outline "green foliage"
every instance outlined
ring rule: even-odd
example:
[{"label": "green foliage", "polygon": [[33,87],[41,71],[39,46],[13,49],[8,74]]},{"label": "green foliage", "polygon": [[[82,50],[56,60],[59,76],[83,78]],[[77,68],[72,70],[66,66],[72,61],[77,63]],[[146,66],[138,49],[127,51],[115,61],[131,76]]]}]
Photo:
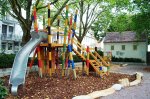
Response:
[{"label": "green foliage", "polygon": [[74,62],[82,62],[82,58],[81,60],[77,55],[73,55],[73,58]]},{"label": "green foliage", "polygon": [[104,54],[101,50],[98,50],[97,53],[101,56],[105,55]]},{"label": "green foliage", "polygon": [[108,29],[109,32],[117,32],[128,31],[132,30],[132,23],[131,16],[124,13],[123,13],[121,14],[120,14],[116,16],[114,16],[110,25]]},{"label": "green foliage", "polygon": [[134,15],[133,15],[132,19],[133,23],[133,30],[137,32],[136,33],[138,34],[139,37],[141,34],[141,33],[145,33],[148,37],[148,42],[150,45],[150,1],[148,0],[133,0],[134,4],[134,9],[135,7],[138,11],[138,13]]},{"label": "green foliage", "polygon": [[121,57],[118,58],[113,56],[112,58],[112,62],[131,62],[142,63],[144,62],[140,59],[136,58],[119,58]]},{"label": "green foliage", "polygon": [[15,54],[0,54],[0,68],[11,68],[15,57]]},{"label": "green foliage", "polygon": [[99,15],[98,19],[94,22],[91,28],[94,32],[94,37],[99,41],[103,40],[102,39],[105,35],[108,30],[111,31],[119,31],[130,30],[130,25],[129,27],[130,21],[130,17],[126,16],[128,15],[123,14],[123,10],[127,10],[131,9],[131,1],[129,0],[105,0],[105,5],[107,5],[106,9],[100,14],[102,15]]},{"label": "green foliage", "polygon": [[97,39],[95,40],[101,41],[102,39],[105,35],[105,33],[107,30],[112,18],[112,14],[110,12],[112,11],[108,10],[102,13],[101,14],[99,17],[99,19],[94,23],[93,24],[91,27],[91,28],[94,32],[94,37]]},{"label": "green foliage", "polygon": [[4,80],[0,78],[0,85],[3,85],[4,84]]},{"label": "green foliage", "polygon": [[8,94],[8,89],[4,86],[4,82],[0,77],[0,99],[5,99],[5,98]]},{"label": "green foliage", "polygon": [[[33,66],[34,65],[38,65],[38,61],[37,56],[34,60]],[[31,61],[32,57],[29,57],[28,60],[28,66]]]},{"label": "green foliage", "polygon": [[[133,25],[133,30],[135,30],[136,31],[138,35],[142,35],[140,34],[145,33],[148,35],[149,39],[150,39],[150,12],[148,13],[141,13],[137,14],[132,17]],[[150,44],[150,40],[149,41]]]}]

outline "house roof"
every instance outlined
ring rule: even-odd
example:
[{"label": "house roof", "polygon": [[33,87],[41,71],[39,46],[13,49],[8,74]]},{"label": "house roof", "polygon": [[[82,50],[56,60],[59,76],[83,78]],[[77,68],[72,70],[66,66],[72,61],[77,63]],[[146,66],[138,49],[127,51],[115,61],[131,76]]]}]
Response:
[{"label": "house roof", "polygon": [[138,38],[136,37],[136,33],[132,31],[127,31],[123,32],[119,33],[121,32],[110,32],[106,33],[105,40],[104,38],[104,43],[114,43],[129,42],[145,42],[146,40],[146,36],[144,35],[140,36],[140,38]]}]

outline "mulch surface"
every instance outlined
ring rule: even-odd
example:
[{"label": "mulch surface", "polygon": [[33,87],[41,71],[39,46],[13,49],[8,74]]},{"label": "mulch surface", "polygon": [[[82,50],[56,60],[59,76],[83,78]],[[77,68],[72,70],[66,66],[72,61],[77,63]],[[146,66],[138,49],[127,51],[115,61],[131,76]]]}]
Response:
[{"label": "mulch surface", "polygon": [[150,72],[150,67],[147,67],[142,70],[149,72]]},{"label": "mulch surface", "polygon": [[[39,77],[36,71],[32,73],[31,72],[27,78],[26,76],[26,80],[25,87],[20,87],[18,91],[18,96],[12,96],[10,93],[9,96],[6,98],[9,99],[46,99],[72,99],[72,97],[79,95],[85,95],[90,93],[94,91],[97,91],[109,88],[110,87],[114,84],[118,83],[118,80],[124,78],[129,78],[130,82],[131,81],[135,80],[135,75],[131,75],[115,73],[110,73],[109,75],[102,78],[95,76],[92,74],[88,76],[83,76],[80,74],[78,74],[78,76],[76,80],[74,80],[72,76],[68,79],[67,77],[60,77],[56,75],[53,75],[53,77],[45,76],[42,78]],[[9,77],[8,76],[1,78],[5,80],[5,86],[9,87],[8,86]]]}]

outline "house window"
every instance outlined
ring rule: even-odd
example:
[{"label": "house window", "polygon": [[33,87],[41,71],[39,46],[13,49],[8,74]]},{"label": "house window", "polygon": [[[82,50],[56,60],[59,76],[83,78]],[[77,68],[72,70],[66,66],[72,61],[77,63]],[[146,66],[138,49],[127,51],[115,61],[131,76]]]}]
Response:
[{"label": "house window", "polygon": [[13,46],[12,47],[12,43],[8,43],[8,50],[12,50]]},{"label": "house window", "polygon": [[6,35],[7,33],[7,25],[4,25],[3,23],[2,28],[2,34]]},{"label": "house window", "polygon": [[13,33],[13,28],[14,30],[13,26],[9,26],[9,33]]},{"label": "house window", "polygon": [[116,55],[120,55],[120,52],[118,51],[116,51]]},{"label": "house window", "polygon": [[125,50],[125,45],[122,45],[122,50]]},{"label": "house window", "polygon": [[14,28],[12,27],[14,26],[9,26],[9,30],[8,34],[9,32],[8,37],[10,37],[11,39],[13,32]]},{"label": "house window", "polygon": [[114,45],[111,45],[111,50],[114,50]]},{"label": "house window", "polygon": [[1,46],[2,51],[5,51],[6,49],[6,43],[2,43]]},{"label": "house window", "polygon": [[133,50],[137,50],[137,45],[133,45]]}]

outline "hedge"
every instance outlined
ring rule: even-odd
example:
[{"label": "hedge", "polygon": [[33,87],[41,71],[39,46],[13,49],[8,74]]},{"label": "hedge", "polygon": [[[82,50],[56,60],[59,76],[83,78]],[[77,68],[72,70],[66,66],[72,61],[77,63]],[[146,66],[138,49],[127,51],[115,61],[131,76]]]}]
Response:
[{"label": "hedge", "polygon": [[[13,64],[15,56],[15,54],[7,54],[1,53],[0,56],[0,68],[11,68]],[[73,55],[74,62],[82,62],[82,61],[77,55]],[[36,59],[35,57],[34,64],[32,65],[37,65],[38,63],[37,57]],[[103,52],[101,51],[96,51],[102,56],[103,56]],[[61,60],[62,57],[59,58],[59,63],[62,63],[62,58]],[[28,62],[30,62],[31,58],[30,59],[29,57]],[[94,59],[91,57],[90,55],[90,59]]]},{"label": "hedge", "polygon": [[0,53],[0,68],[11,68],[15,57],[15,54],[6,54],[2,53],[1,55]]},{"label": "hedge", "polygon": [[134,58],[123,58],[119,57],[119,58],[113,56],[112,58],[112,62],[131,62],[144,63],[144,61],[140,60],[142,59]]}]

